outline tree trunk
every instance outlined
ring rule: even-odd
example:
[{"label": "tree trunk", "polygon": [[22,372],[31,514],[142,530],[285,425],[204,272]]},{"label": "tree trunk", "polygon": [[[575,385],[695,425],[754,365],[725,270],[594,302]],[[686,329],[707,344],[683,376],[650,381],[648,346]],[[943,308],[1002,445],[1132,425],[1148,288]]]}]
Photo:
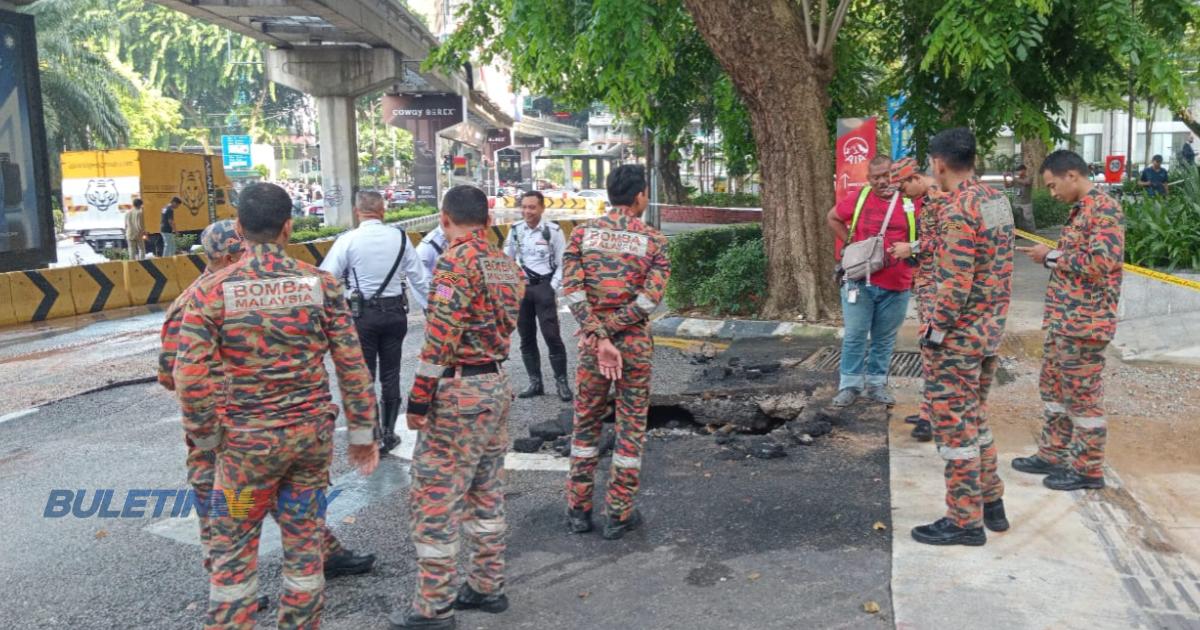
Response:
[{"label": "tree trunk", "polygon": [[661,161],[660,171],[661,179],[660,183],[661,187],[660,194],[665,197],[664,203],[671,204],[683,204],[687,202],[687,191],[682,181],[680,160],[674,155],[676,148],[675,142],[660,139]]},{"label": "tree trunk", "polygon": [[1026,166],[1031,180],[1033,189],[1037,190],[1045,187],[1040,169],[1048,153],[1047,144],[1040,138],[1027,138],[1022,140],[1022,150],[1023,162]]},{"label": "tree trunk", "polygon": [[834,160],[824,114],[830,104],[827,89],[834,73],[831,59],[807,48],[805,27],[798,3],[793,0],[684,0],[700,32],[731,79],[748,108],[762,171],[763,234],[768,263],[768,295],[762,314],[770,319],[801,315],[810,320],[835,319],[841,309],[833,276],[835,265],[833,239],[824,217],[834,202]]},{"label": "tree trunk", "polygon": [[1183,122],[1193,134],[1200,136],[1200,121],[1197,121],[1195,117],[1192,113],[1189,108],[1183,108],[1173,112],[1175,118],[1181,122]]},{"label": "tree trunk", "polygon": [[1069,148],[1073,151],[1078,151],[1077,126],[1078,121],[1079,105],[1079,96],[1073,96],[1071,100],[1071,106],[1069,124]]},{"label": "tree trunk", "polygon": [[1149,164],[1151,160],[1153,150],[1152,147],[1152,132],[1154,119],[1157,109],[1153,99],[1147,99],[1147,117],[1145,127],[1145,136],[1146,138],[1144,150],[1144,164]]}]

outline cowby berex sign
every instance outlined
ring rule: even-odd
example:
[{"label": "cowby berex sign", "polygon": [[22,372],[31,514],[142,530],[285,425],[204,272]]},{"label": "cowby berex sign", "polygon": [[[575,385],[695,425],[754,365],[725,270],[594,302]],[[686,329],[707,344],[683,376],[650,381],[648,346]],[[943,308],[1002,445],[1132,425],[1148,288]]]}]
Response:
[{"label": "cowby berex sign", "polygon": [[438,132],[463,122],[465,118],[464,98],[458,95],[442,93],[390,94],[382,96],[383,118],[388,124],[406,129],[413,135],[414,151],[413,174],[416,202],[437,206],[438,201],[437,186],[437,138]]},{"label": "cowby berex sign", "polygon": [[840,200],[850,191],[855,191],[866,185],[869,161],[876,155],[876,118],[863,118],[839,119],[837,123],[838,135],[836,146],[836,198]]}]

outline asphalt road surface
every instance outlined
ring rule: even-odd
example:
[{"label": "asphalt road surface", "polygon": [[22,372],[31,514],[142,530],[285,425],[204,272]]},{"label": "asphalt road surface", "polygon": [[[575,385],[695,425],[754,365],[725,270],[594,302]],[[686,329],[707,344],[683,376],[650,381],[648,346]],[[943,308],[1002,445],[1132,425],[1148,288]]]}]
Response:
[{"label": "asphalt road surface", "polygon": [[[787,458],[768,460],[726,457],[712,437],[679,431],[648,439],[640,501],[647,525],[618,542],[564,533],[565,460],[549,454],[511,460],[507,493],[510,531],[508,585],[512,608],[502,615],[462,614],[461,628],[890,628],[890,544],[890,518],[886,430],[882,413],[845,419],[830,437],[789,449]],[[0,420],[0,496],[4,497],[0,544],[0,628],[183,628],[200,626],[208,590],[193,520],[164,514],[108,518],[46,515],[52,491],[86,492],[80,507],[87,508],[102,490],[113,490],[109,508],[120,512],[131,489],[186,489],[183,443],[175,398],[153,384],[135,384],[67,397]],[[347,469],[344,431],[338,433],[333,479],[341,493],[329,506],[329,522],[346,546],[379,555],[372,574],[329,581],[324,619],[325,628],[384,628],[388,612],[410,601],[415,577],[414,551],[408,537],[408,460],[413,436],[367,480]],[[662,344],[656,352],[654,389],[659,392],[679,392],[696,384],[700,370],[683,352]],[[259,626],[273,627],[281,560],[277,529],[266,527],[260,565],[263,592],[272,596],[272,607]],[[524,436],[530,424],[552,418],[569,406],[549,396],[513,405],[511,437]],[[405,348],[404,387],[410,385],[423,322],[414,316]],[[725,356],[788,354],[800,350],[772,343],[755,347],[734,345]],[[525,381],[515,342],[514,357],[507,365],[517,390]],[[152,374],[154,354],[135,354],[143,376]],[[575,322],[563,315],[564,337],[572,338]],[[879,604],[879,614],[863,612],[869,601]],[[107,343],[102,337],[91,344],[100,353]],[[19,354],[6,360],[12,369],[22,362]],[[152,316],[143,316],[149,330],[157,324]]]}]

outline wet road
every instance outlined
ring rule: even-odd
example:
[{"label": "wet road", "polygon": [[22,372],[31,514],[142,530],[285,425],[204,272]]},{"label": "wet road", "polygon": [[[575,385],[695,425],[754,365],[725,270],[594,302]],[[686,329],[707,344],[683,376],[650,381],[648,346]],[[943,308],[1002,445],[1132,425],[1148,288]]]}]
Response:
[{"label": "wet road", "polygon": [[[511,526],[508,589],[514,608],[501,615],[464,614],[459,621],[464,628],[878,628],[890,626],[890,538],[871,526],[889,519],[886,439],[883,418],[849,420],[838,435],[775,460],[717,459],[722,450],[709,436],[675,435],[649,439],[640,501],[649,526],[617,543],[563,533],[563,460],[548,456],[510,461],[507,515]],[[0,537],[0,589],[4,593],[0,627],[175,628],[200,626],[207,590],[193,519],[147,514],[125,518],[46,516],[52,491],[85,491],[87,508],[98,490],[113,490],[109,508],[120,511],[131,489],[184,489],[184,450],[175,399],[154,384],[134,384],[78,395],[110,380],[152,376],[158,313],[145,314],[86,326],[0,332],[0,366],[9,381],[0,386],[0,399],[10,401],[9,392],[42,397],[37,404],[4,411],[0,418],[0,495],[6,498]],[[344,432],[339,432],[332,478],[342,492],[330,507],[330,523],[346,546],[380,555],[373,574],[329,581],[324,628],[385,628],[384,615],[409,600],[416,572],[408,537],[407,460],[392,455],[369,480],[347,469]],[[654,388],[660,392],[678,392],[696,381],[699,370],[682,352],[663,344],[656,353]],[[530,424],[553,417],[568,405],[548,397],[514,403],[511,436],[524,436]],[[264,591],[277,599],[280,558],[277,533],[266,528],[260,570]],[[422,322],[414,316],[405,348],[404,387],[410,385]],[[507,363],[516,388],[525,382],[519,360]],[[871,616],[861,611],[864,601],[878,601],[883,613]],[[772,352],[768,349],[734,346],[729,355]],[[408,434],[396,455],[406,456],[414,440]],[[564,337],[573,334],[574,323],[564,316]],[[65,364],[102,356],[88,367]],[[63,374],[79,376],[66,387]]]}]

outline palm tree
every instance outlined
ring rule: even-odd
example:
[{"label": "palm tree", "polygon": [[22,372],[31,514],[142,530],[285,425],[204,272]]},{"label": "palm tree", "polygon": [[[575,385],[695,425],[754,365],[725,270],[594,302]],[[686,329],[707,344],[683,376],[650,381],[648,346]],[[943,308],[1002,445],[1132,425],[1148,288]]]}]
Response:
[{"label": "palm tree", "polygon": [[103,46],[116,32],[120,25],[119,19],[108,3],[98,0],[41,0],[22,10],[35,17],[44,115],[53,182],[60,179],[59,153],[66,150],[121,146],[127,141],[127,122],[121,110],[118,93],[134,94],[136,88],[114,68],[103,52]]}]

